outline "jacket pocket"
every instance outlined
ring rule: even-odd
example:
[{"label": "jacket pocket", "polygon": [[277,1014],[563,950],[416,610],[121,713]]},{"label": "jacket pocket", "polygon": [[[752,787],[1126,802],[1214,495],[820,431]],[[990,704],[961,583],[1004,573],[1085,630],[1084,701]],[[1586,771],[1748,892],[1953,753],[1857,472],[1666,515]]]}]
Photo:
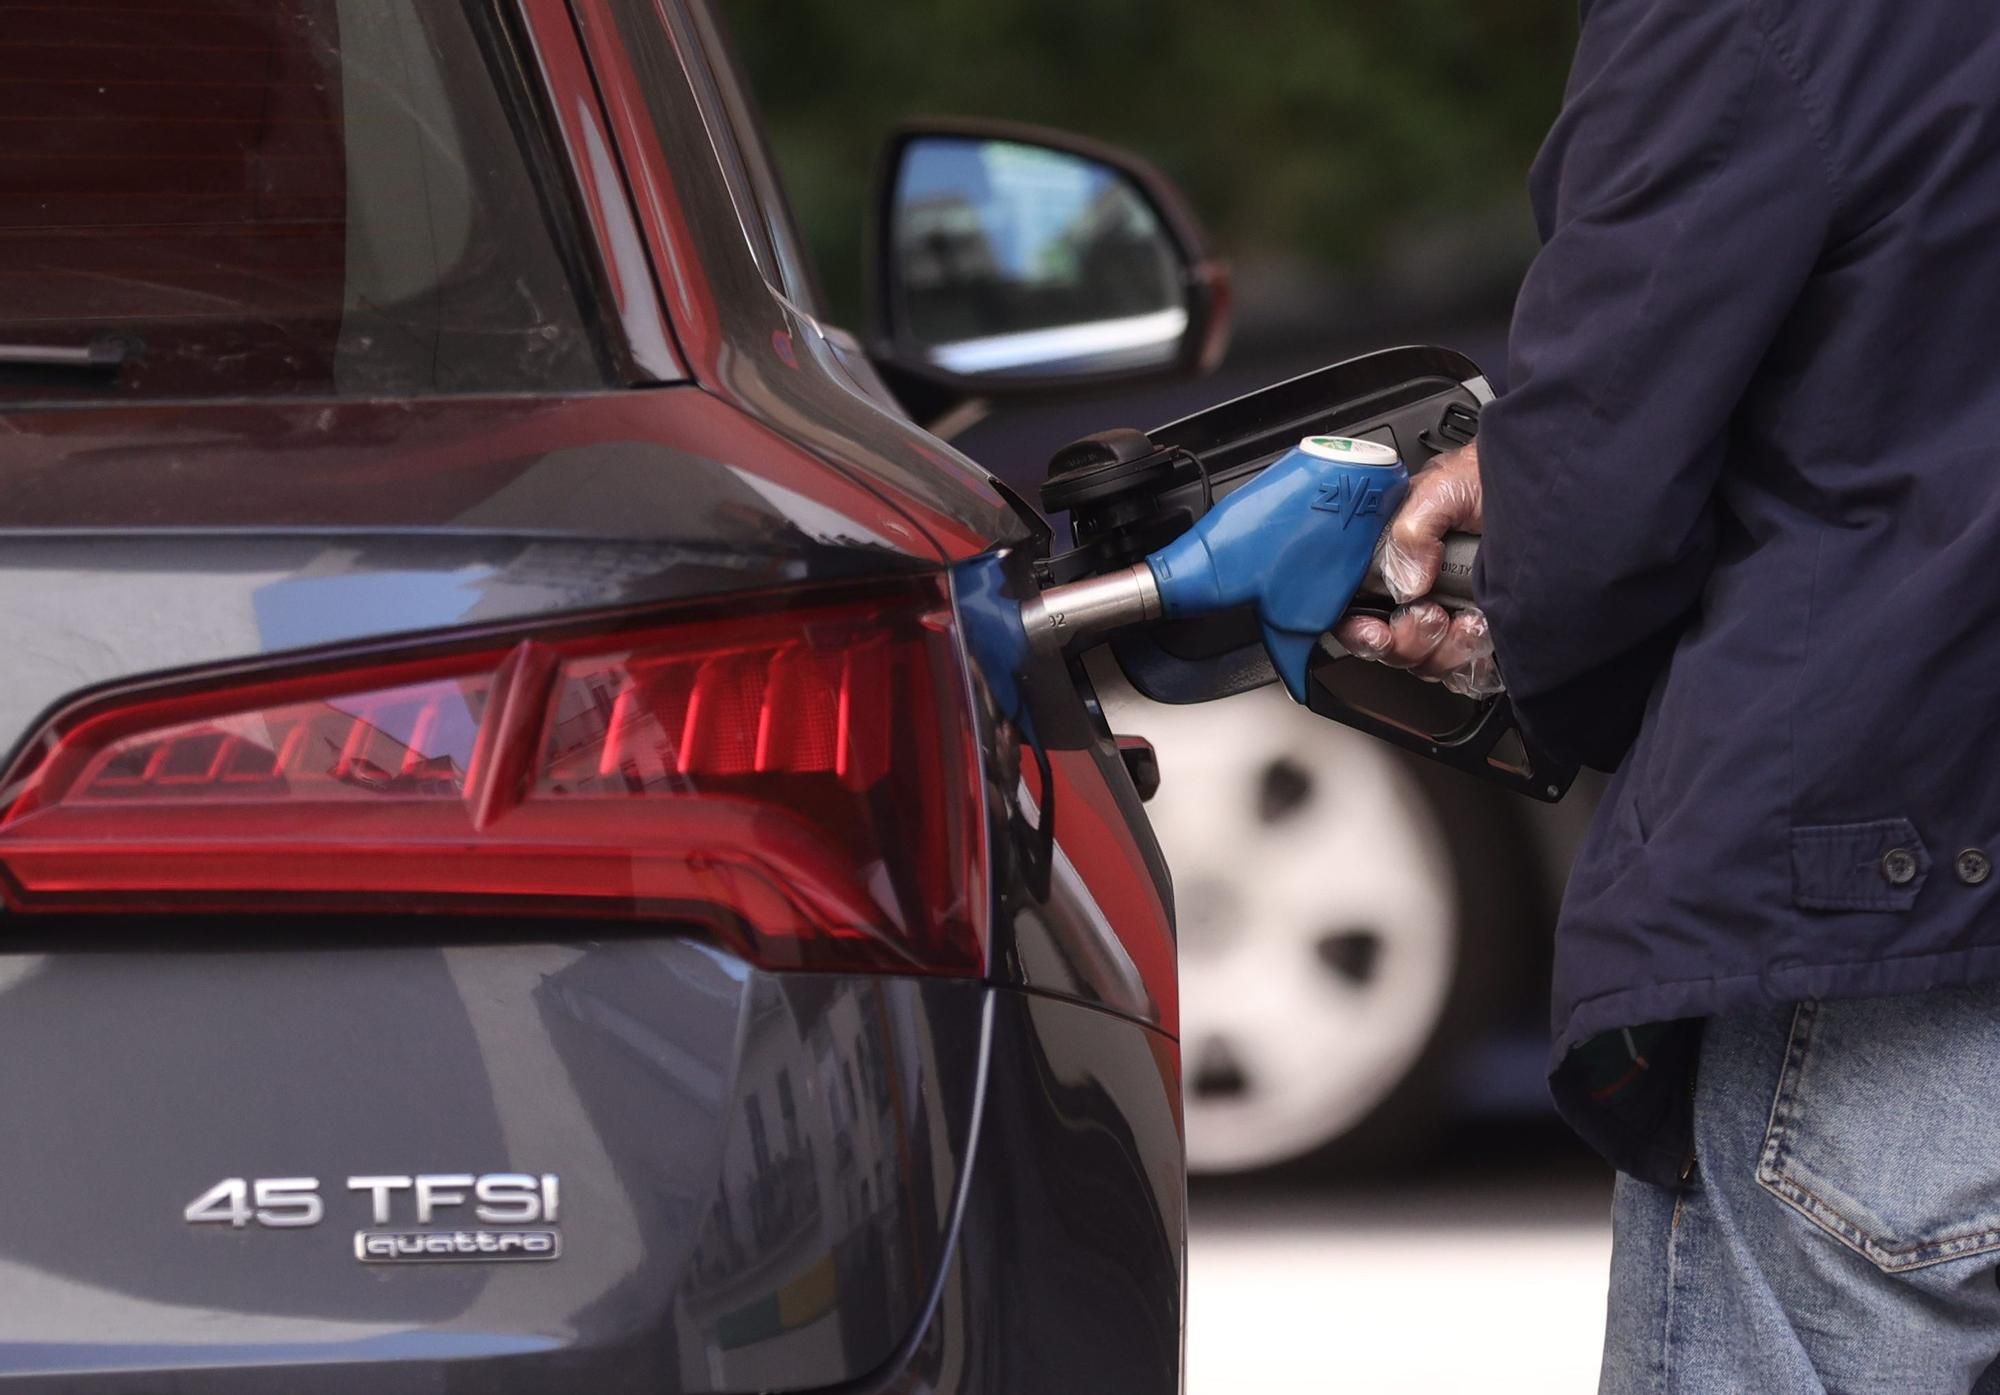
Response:
[{"label": "jacket pocket", "polygon": [[1872,1000],[1804,1003],[1797,1008],[1757,1172],[1758,1183],[1834,1238],[1891,1273],[2000,1249],[2000,1111],[1989,1106],[2000,1071],[2000,992],[1985,988]]},{"label": "jacket pocket", "polygon": [[1837,910],[1905,910],[1912,906],[1928,878],[1932,861],[1914,825],[1908,819],[1896,818],[1849,824],[1793,827],[1790,832],[1794,903],[1802,909]]}]

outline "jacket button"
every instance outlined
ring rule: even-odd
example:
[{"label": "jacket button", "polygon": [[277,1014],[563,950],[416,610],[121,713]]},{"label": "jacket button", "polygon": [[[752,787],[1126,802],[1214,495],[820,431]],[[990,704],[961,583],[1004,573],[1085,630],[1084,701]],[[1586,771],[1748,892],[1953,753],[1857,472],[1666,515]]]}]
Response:
[{"label": "jacket button", "polygon": [[1968,886],[1976,886],[1985,882],[1993,871],[1990,857],[1980,849],[1969,848],[1959,852],[1955,860],[1955,871],[1959,881]]},{"label": "jacket button", "polygon": [[1916,879],[1919,870],[1917,858],[1908,848],[1896,847],[1884,854],[1881,863],[1882,874],[1890,885],[1898,887],[1907,886]]}]

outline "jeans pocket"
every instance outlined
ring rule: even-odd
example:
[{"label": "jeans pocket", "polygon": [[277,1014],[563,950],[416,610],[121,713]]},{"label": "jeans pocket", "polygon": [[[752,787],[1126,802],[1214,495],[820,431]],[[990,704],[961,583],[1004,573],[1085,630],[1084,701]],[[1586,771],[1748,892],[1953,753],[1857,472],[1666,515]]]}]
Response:
[{"label": "jeans pocket", "polygon": [[1982,988],[1885,999],[1801,1003],[1796,1010],[1757,1172],[1758,1183],[1816,1225],[1887,1272],[1901,1272],[2000,1248],[2000,993]]}]

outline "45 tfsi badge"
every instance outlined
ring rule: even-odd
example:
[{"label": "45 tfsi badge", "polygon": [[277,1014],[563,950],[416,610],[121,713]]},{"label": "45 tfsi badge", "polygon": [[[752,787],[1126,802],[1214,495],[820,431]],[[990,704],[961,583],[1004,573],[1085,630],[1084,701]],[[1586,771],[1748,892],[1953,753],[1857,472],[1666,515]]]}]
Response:
[{"label": "45 tfsi badge", "polygon": [[[557,1259],[561,1253],[559,1180],[555,1174],[482,1173],[356,1175],[346,1178],[346,1190],[358,1204],[360,1194],[367,1194],[369,1226],[354,1231],[354,1258],[367,1263],[448,1262],[495,1262]],[[311,1177],[231,1178],[216,1183],[184,1208],[184,1219],[191,1224],[290,1229],[319,1225],[327,1214],[319,1179]],[[469,1205],[473,1224],[452,1224]],[[401,1228],[394,1223],[400,1210],[414,1222]]]}]

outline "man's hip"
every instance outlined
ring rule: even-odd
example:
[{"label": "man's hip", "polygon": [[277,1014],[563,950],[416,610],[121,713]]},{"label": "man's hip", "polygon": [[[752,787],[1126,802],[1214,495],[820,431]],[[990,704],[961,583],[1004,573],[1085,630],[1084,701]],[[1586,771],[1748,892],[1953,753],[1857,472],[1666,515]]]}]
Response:
[{"label": "man's hip", "polygon": [[1847,1392],[1999,1392],[2000,1334],[2000,989],[1982,988],[1905,997],[1819,1002],[1713,1018],[1705,1028],[1694,1086],[1695,1169],[1681,1188],[1620,1178],[1614,1206],[1615,1239],[1602,1395],[1834,1395]]}]

